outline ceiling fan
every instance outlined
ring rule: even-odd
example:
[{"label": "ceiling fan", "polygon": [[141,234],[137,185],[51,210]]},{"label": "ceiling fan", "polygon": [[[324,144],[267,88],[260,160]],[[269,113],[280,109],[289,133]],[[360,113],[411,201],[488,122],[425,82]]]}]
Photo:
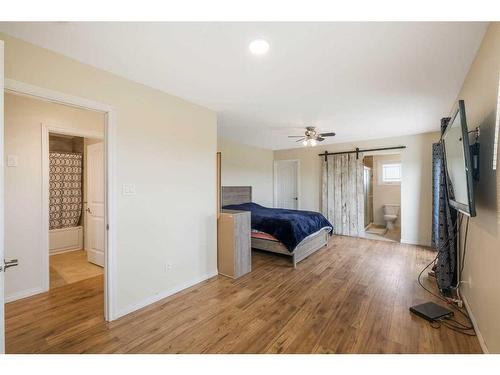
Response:
[{"label": "ceiling fan", "polygon": [[311,126],[307,126],[306,130],[304,135],[296,136],[292,135],[287,137],[292,138],[301,138],[296,141],[297,142],[302,142],[304,146],[309,146],[313,147],[317,145],[317,141],[318,142],[324,141],[325,137],[331,137],[336,135],[337,134],[333,132],[325,133],[319,133],[317,132],[315,127]]}]

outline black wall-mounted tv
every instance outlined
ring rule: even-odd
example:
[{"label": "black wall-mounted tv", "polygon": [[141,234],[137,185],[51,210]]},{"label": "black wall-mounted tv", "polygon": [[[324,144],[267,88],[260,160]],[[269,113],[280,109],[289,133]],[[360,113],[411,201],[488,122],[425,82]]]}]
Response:
[{"label": "black wall-mounted tv", "polygon": [[471,158],[469,142],[468,128],[466,118],[465,105],[463,100],[459,100],[457,109],[454,113],[442,137],[444,147],[446,171],[447,173],[449,204],[457,210],[471,217],[476,216]]}]

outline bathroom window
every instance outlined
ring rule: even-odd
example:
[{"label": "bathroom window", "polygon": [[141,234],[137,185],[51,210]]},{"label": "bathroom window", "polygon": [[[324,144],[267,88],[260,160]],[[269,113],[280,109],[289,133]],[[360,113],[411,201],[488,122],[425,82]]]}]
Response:
[{"label": "bathroom window", "polygon": [[381,180],[382,184],[400,184],[401,180],[401,163],[397,163],[391,162],[389,163],[383,163],[381,166]]}]

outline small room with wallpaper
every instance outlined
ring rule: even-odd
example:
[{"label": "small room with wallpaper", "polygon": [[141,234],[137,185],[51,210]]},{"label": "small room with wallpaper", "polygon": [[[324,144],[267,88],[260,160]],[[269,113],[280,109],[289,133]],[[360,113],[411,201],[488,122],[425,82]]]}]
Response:
[{"label": "small room with wallpaper", "polygon": [[0,350],[5,353],[280,354],[461,354],[500,353],[500,272],[500,183],[497,173],[500,120],[500,22],[4,22],[0,22],[2,87],[4,224],[1,272]]}]

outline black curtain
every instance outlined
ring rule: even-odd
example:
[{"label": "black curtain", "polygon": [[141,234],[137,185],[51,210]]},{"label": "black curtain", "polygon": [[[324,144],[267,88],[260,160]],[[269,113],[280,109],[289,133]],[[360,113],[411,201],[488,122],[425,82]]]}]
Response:
[{"label": "black curtain", "polygon": [[[445,293],[455,286],[457,282],[457,246],[456,229],[457,213],[455,209],[451,208],[448,201],[447,176],[444,161],[444,151],[442,141],[438,143],[433,144],[433,206],[432,229],[432,247],[439,252],[434,270],[435,270],[438,287]],[[441,121],[441,134],[443,133],[451,118],[443,118]]]}]

